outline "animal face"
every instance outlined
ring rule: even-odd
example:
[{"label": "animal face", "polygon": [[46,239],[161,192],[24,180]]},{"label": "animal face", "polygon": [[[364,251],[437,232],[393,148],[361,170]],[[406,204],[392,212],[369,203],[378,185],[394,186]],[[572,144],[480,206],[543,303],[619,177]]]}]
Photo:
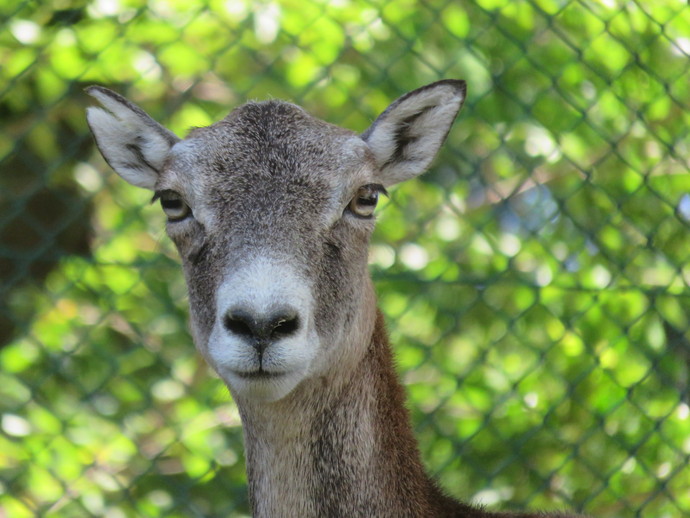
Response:
[{"label": "animal face", "polygon": [[464,99],[464,82],[443,81],[409,93],[391,105],[362,136],[316,119],[295,105],[278,101],[245,104],[211,127],[194,129],[183,141],[152,120],[142,110],[111,91],[95,86],[88,91],[110,111],[89,108],[88,120],[101,152],[114,169],[130,183],[153,190],[168,218],[167,231],[179,250],[189,291],[193,333],[197,347],[239,400],[274,401],[284,398],[306,380],[327,376],[364,356],[373,328],[376,301],[366,269],[368,241],[373,230],[375,203],[385,187],[422,173],[432,161]]},{"label": "animal face", "polygon": [[363,292],[370,289],[366,269],[368,240],[373,229],[375,200],[384,187],[377,182],[374,157],[364,142],[356,135],[315,119],[297,107],[286,103],[272,102],[243,105],[220,123],[196,130],[172,147],[154,187],[168,218],[167,231],[180,252],[189,289],[193,328],[197,346],[216,370],[237,394],[271,400],[283,397],[306,377],[319,374],[345,336],[356,321]]}]

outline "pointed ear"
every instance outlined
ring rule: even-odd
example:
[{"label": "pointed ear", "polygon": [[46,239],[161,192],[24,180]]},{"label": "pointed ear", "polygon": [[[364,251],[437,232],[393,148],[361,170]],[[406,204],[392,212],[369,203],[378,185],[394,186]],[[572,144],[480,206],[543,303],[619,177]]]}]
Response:
[{"label": "pointed ear", "polygon": [[466,82],[461,80],[442,80],[412,91],[393,102],[361,137],[368,145],[374,155],[381,174],[381,181],[385,187],[419,175],[427,169],[444,141],[456,116],[463,104],[466,94]]},{"label": "pointed ear", "polygon": [[86,89],[87,93],[97,99],[106,108],[91,107],[87,109],[87,122],[95,138],[97,146],[107,163],[124,179],[131,184],[153,190],[159,173],[172,146],[181,139],[155,121],[140,108],[115,92],[99,86],[91,86]]}]

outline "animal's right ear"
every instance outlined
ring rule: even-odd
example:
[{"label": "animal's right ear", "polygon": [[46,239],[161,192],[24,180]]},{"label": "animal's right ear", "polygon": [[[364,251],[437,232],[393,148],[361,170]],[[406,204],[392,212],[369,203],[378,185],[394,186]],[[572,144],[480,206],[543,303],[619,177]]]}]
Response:
[{"label": "animal's right ear", "polygon": [[87,122],[95,138],[97,146],[107,163],[124,179],[131,184],[153,190],[159,173],[172,146],[181,139],[155,121],[139,107],[113,91],[99,86],[91,86],[86,89],[87,93],[97,99],[105,109],[94,107],[87,108]]}]

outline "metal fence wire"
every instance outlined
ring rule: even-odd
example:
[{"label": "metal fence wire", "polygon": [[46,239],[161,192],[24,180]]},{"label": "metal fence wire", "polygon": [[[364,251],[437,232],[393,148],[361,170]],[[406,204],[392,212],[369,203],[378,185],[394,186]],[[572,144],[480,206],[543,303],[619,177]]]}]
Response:
[{"label": "metal fence wire", "polygon": [[178,259],[163,230],[163,217],[144,192],[120,181],[97,154],[85,123],[86,85],[101,84],[128,96],[180,136],[190,127],[210,124],[247,99],[284,98],[298,103],[323,119],[361,132],[396,96],[443,77],[468,80],[469,98],[433,168],[425,176],[396,188],[380,212],[370,260],[382,309],[388,322],[425,464],[451,494],[498,508],[573,508],[598,517],[678,517],[690,515],[690,293],[690,8],[683,0],[405,0],[155,0],[5,0],[0,11],[0,518],[59,516],[72,517],[244,516],[248,514],[239,414],[225,389],[195,353],[187,328],[187,301]]}]

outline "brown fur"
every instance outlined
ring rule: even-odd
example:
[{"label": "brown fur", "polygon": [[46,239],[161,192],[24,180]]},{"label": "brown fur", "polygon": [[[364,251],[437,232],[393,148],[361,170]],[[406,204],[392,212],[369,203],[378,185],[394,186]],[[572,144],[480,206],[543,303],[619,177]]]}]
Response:
[{"label": "brown fur", "polygon": [[[301,465],[302,471],[292,472],[284,480],[289,484],[290,478],[308,480],[313,506],[308,511],[311,516],[356,516],[497,518],[502,517],[527,518],[545,516],[575,516],[570,514],[512,513],[491,512],[455,500],[447,496],[425,472],[405,407],[405,393],[397,377],[382,315],[378,311],[375,327],[365,356],[352,374],[347,384],[331,391],[324,380],[310,388],[304,387],[288,405],[287,412],[302,423],[306,419],[312,424],[305,429],[305,439],[311,446],[309,459]],[[364,420],[371,424],[373,448],[368,455],[361,456],[362,440],[358,435]],[[256,503],[261,500],[262,487],[254,486],[252,498],[256,516],[282,516],[279,509],[265,514]],[[251,422],[247,434],[249,451],[262,433],[254,428],[268,424]],[[305,393],[312,389],[320,392],[318,407],[300,408],[299,402],[312,401]],[[280,413],[271,413],[269,419],[274,418]],[[270,464],[264,469],[275,469]],[[253,464],[251,454],[248,463]]]}]

